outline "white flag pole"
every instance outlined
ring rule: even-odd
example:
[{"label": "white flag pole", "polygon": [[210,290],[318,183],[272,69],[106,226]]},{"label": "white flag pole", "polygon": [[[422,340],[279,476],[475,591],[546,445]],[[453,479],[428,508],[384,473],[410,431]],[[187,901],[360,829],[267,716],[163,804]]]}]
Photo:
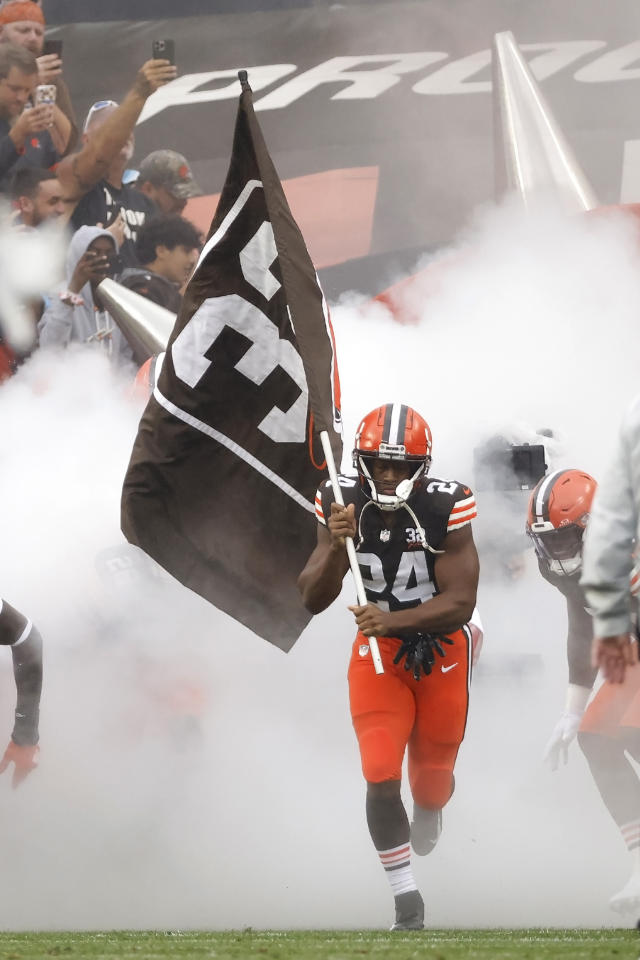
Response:
[{"label": "white flag pole", "polygon": [[[321,431],[320,436],[327,466],[334,493],[334,501],[344,507],[344,501],[338,478],[332,449],[327,431]],[[351,570],[355,583],[359,605],[363,606],[368,603],[360,570],[357,560],[354,542],[351,537],[346,537],[345,541]],[[384,669],[376,638],[367,637],[376,674],[384,674]]]}]

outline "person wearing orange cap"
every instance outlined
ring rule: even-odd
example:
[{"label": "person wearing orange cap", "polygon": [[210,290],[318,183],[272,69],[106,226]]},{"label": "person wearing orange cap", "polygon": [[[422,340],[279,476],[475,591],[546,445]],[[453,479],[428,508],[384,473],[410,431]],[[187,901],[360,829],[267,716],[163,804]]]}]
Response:
[{"label": "person wearing orange cap", "polygon": [[0,190],[7,193],[10,182],[17,170],[26,167],[51,168],[60,158],[50,135],[52,120],[51,110],[47,105],[31,106],[31,98],[37,82],[37,64],[32,54],[24,48],[9,44],[0,44]]},{"label": "person wearing orange cap", "polygon": [[62,77],[62,61],[58,54],[43,54],[44,45],[45,21],[41,7],[32,0],[11,0],[0,8],[0,41],[23,47],[36,57],[38,69],[38,84],[54,85],[56,89],[55,102],[53,109],[53,125],[51,129],[52,138],[57,151],[62,156],[72,150],[78,140],[78,131],[75,116],[68,89]]}]

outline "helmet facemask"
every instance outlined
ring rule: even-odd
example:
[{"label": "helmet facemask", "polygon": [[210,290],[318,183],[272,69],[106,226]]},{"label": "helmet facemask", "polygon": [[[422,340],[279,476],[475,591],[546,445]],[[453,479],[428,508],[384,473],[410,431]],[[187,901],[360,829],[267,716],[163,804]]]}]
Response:
[{"label": "helmet facemask", "polygon": [[[361,489],[382,511],[395,511],[403,507],[415,491],[417,485],[423,476],[427,475],[431,460],[429,456],[412,456],[406,454],[404,445],[392,445],[384,443],[380,443],[378,451],[365,453],[355,448],[353,454],[354,465],[359,473]],[[379,492],[373,479],[371,466],[375,460],[387,460],[406,464],[410,469],[409,476],[403,479],[397,484],[395,494],[384,494]]]},{"label": "helmet facemask", "polygon": [[531,538],[538,557],[549,565],[549,569],[553,572],[560,575],[572,575],[580,569],[582,564],[582,546],[584,527],[578,524],[573,523],[557,528],[549,521],[533,522],[527,525],[527,533]]},{"label": "helmet facemask", "polygon": [[[428,471],[431,461],[431,433],[428,423],[412,408],[404,404],[392,403],[383,405],[367,414],[361,422],[356,433],[353,463],[358,472],[361,489],[371,502],[384,511],[395,511],[404,506],[412,495],[421,479]],[[405,467],[404,477],[399,470],[395,475],[400,477],[398,482],[393,478],[395,489],[391,492],[391,483],[380,478],[376,483],[374,475],[381,476],[372,466],[377,461],[393,461]],[[379,492],[385,486],[388,492]]]},{"label": "helmet facemask", "polygon": [[582,564],[583,535],[586,528],[597,483],[588,473],[573,468],[557,471],[541,479],[532,492],[529,502],[526,531],[531,537],[538,557],[554,573],[567,576],[577,573]]}]

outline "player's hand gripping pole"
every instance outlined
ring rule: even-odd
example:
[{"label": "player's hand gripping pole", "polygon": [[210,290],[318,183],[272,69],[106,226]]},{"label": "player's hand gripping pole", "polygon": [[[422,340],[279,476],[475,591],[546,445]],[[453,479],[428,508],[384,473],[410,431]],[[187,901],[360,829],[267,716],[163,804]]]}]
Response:
[{"label": "player's hand gripping pole", "polygon": [[[344,507],[344,501],[339,483],[332,449],[327,431],[320,431],[320,437],[334,494],[335,502]],[[347,552],[351,570],[355,583],[358,602],[362,607],[368,603],[359,566],[357,560],[354,542],[350,536],[345,538]],[[368,637],[369,645],[376,674],[383,674],[384,670],[376,638]]]}]

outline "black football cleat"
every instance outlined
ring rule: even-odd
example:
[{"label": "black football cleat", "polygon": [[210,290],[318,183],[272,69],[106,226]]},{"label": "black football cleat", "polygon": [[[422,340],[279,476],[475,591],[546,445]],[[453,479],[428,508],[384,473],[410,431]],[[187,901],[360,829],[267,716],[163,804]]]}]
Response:
[{"label": "black football cleat", "polygon": [[414,890],[395,896],[396,916],[395,921],[391,928],[391,931],[401,931],[420,930],[424,929],[424,902],[422,897],[418,890]]},{"label": "black football cleat", "polygon": [[413,817],[410,827],[410,837],[411,845],[415,853],[420,856],[428,855],[436,846],[442,830],[442,809],[427,809],[414,804]]}]

